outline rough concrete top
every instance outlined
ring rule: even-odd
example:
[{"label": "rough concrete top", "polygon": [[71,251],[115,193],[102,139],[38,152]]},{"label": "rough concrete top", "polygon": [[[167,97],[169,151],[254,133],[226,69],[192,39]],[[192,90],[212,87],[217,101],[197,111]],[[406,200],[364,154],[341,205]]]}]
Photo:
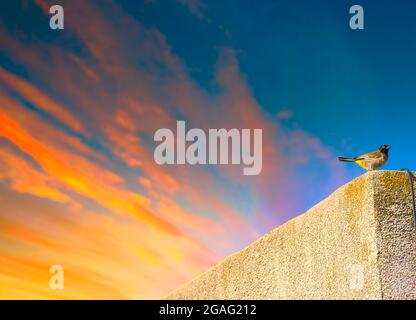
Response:
[{"label": "rough concrete top", "polygon": [[176,290],[169,295],[167,299],[416,299],[416,231],[414,227],[409,178],[405,172],[397,171],[372,171],[361,176],[340,188],[327,198],[306,212],[268,233],[244,249],[228,257],[212,268]]}]

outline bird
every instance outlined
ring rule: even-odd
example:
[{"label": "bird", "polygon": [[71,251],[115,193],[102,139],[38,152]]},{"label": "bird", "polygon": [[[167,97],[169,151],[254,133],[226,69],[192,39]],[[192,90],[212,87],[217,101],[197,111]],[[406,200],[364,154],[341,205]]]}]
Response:
[{"label": "bird", "polygon": [[379,168],[383,166],[387,163],[388,159],[388,155],[390,147],[387,145],[381,145],[379,150],[375,151],[353,158],[339,157],[338,160],[342,162],[353,162],[357,164],[363,168],[369,171]]}]

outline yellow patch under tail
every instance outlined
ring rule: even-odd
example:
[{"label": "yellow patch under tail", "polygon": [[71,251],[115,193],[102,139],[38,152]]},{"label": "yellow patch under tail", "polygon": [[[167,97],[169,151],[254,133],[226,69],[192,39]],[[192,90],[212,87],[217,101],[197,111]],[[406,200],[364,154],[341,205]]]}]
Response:
[{"label": "yellow patch under tail", "polygon": [[354,162],[363,168],[366,169],[364,165],[364,164],[363,160],[357,160]]}]

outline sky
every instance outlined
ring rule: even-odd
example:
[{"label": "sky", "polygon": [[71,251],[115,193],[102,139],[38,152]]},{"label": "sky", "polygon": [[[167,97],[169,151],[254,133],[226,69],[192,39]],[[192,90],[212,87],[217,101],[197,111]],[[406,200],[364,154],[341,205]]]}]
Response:
[{"label": "sky", "polygon": [[[356,1],[309,0],[219,1],[194,0],[100,1],[3,1],[0,5],[0,298],[71,299],[149,299],[159,298],[286,221],[304,212],[350,180],[364,173],[361,168],[336,161],[338,156],[356,156],[376,149],[383,144],[391,145],[390,158],[385,169],[415,168],[414,127],[415,109],[416,4],[410,1],[359,1],[365,11],[365,30],[351,30],[349,9]],[[257,176],[243,176],[241,167],[230,165],[184,165],[158,166],[153,159],[153,133],[160,128],[176,128],[177,120],[185,120],[188,128],[261,128],[263,132],[263,171]],[[49,7],[57,2],[64,7],[65,30],[50,30]],[[49,287],[51,265],[61,265],[65,273],[65,289],[56,291]]]}]

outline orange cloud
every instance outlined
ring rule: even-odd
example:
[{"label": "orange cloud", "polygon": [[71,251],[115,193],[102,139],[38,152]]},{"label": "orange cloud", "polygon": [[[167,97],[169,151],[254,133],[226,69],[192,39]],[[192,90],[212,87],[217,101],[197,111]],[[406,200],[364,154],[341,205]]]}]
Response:
[{"label": "orange cloud", "polygon": [[[107,10],[101,10],[94,2],[73,0],[63,3],[72,9],[66,11],[65,30],[76,38],[79,52],[45,43],[25,43],[23,39],[11,36],[6,30],[0,32],[0,44],[10,59],[23,68],[28,76],[24,78],[0,67],[0,183],[0,288],[8,288],[0,293],[0,298],[159,298],[177,286],[219,261],[223,254],[239,249],[276,224],[285,210],[290,211],[296,189],[299,185],[289,178],[293,158],[296,164],[306,163],[310,158],[303,150],[316,151],[319,160],[328,160],[330,153],[318,140],[303,132],[286,132],[265,114],[256,101],[238,64],[236,52],[230,48],[221,49],[213,81],[222,90],[212,93],[202,88],[192,79],[186,66],[172,51],[165,36],[156,28],[147,28],[131,17],[115,2],[109,0]],[[159,128],[174,128],[177,118],[185,119],[190,126],[204,128],[263,128],[263,171],[261,176],[251,179],[243,177],[230,167],[214,167],[157,166],[153,159],[153,132]],[[53,292],[48,288],[49,267],[53,264],[63,264],[68,284],[63,292]],[[51,1],[35,0],[47,16]],[[259,204],[275,209],[265,213]]]},{"label": "orange cloud", "polygon": [[8,148],[0,148],[0,162],[3,169],[0,173],[0,180],[9,180],[12,189],[18,192],[28,193],[58,202],[62,203],[66,203],[71,201],[70,197],[53,187],[53,183],[47,175],[37,170],[25,160],[14,153]]},{"label": "orange cloud", "polygon": [[[172,226],[147,210],[144,206],[147,201],[143,196],[126,191],[123,192],[121,188],[115,188],[109,184],[105,185],[93,178],[94,174],[83,172],[82,169],[71,166],[70,162],[77,160],[73,154],[68,160],[64,160],[63,156],[53,152],[37,141],[19,127],[12,119],[8,118],[5,114],[0,112],[0,121],[3,125],[0,129],[0,136],[5,137],[38,162],[47,173],[70,189],[84,196],[94,200],[101,205],[117,212],[128,213],[138,217],[141,221],[169,232],[177,233],[178,231]],[[93,165],[89,169],[95,168],[100,173]]]},{"label": "orange cloud", "polygon": [[55,102],[49,97],[44,94],[39,90],[25,81],[15,75],[8,72],[4,69],[0,67],[0,81],[2,81],[4,85],[15,91],[28,101],[50,114],[67,126],[72,129],[76,131],[82,131],[82,126],[80,121],[69,111]]}]

